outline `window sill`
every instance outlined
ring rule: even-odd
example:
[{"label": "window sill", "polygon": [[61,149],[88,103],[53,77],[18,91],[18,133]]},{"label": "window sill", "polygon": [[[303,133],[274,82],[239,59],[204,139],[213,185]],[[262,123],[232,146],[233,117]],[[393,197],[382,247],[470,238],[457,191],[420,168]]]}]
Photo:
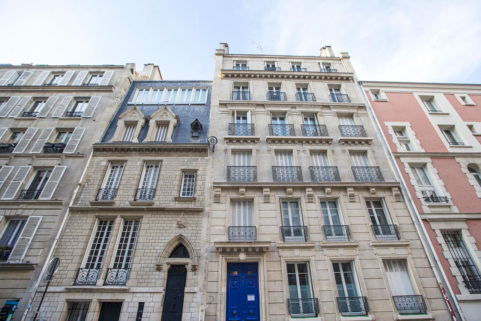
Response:
[{"label": "window sill", "polygon": [[89,201],[90,205],[93,206],[113,206],[115,205],[115,201]]},{"label": "window sill", "polygon": [[359,245],[359,243],[354,241],[338,242],[334,242],[324,241],[322,242],[321,243],[321,247],[326,248],[349,248],[358,247]]},{"label": "window sill", "polygon": [[451,207],[453,205],[450,201],[448,202],[431,203],[428,203],[423,200],[423,202],[426,206],[434,208]]},{"label": "window sill", "polygon": [[154,205],[154,201],[140,200],[136,200],[132,201],[129,201],[129,204],[132,206],[152,206]]},{"label": "window sill", "polygon": [[379,99],[374,99],[375,102],[388,102],[388,99],[386,98],[383,98]]},{"label": "window sill", "polygon": [[320,317],[316,317],[312,316],[312,317],[299,316],[299,317],[292,316],[287,320],[292,321],[297,321],[301,320],[312,321],[320,321],[323,319]]},{"label": "window sill", "polygon": [[394,241],[396,240],[383,241],[375,240],[377,241],[372,241],[370,242],[372,247],[406,247],[410,246],[410,242],[408,241],[400,241],[402,240]]},{"label": "window sill", "polygon": [[428,111],[429,114],[434,115],[449,115],[449,114],[448,112],[444,112],[440,111],[441,112],[436,112]]},{"label": "window sill", "polygon": [[283,249],[302,248],[314,248],[316,244],[315,242],[290,242],[288,243],[277,243],[276,245],[278,249]]},{"label": "window sill", "polygon": [[333,140],[333,138],[332,137],[322,136],[267,136],[266,138],[266,142],[269,143],[295,143],[302,142],[306,143],[325,144],[331,144]]},{"label": "window sill", "polygon": [[174,200],[180,202],[192,202],[196,200],[196,197],[174,197]]},{"label": "window sill", "polygon": [[37,264],[38,263],[13,263],[1,262],[0,265],[0,271],[9,270],[33,270],[36,268]]},{"label": "window sill", "polygon": [[129,287],[125,286],[99,286],[94,285],[90,286],[68,286],[64,289],[68,292],[97,292],[110,293],[127,292],[129,291]]},{"label": "window sill", "polygon": [[341,316],[340,320],[343,321],[369,321],[373,320],[373,317],[370,315],[366,315],[368,316]]},{"label": "window sill", "polygon": [[61,206],[65,203],[61,200],[0,200],[0,204],[3,205],[17,205],[21,204],[30,205],[56,205]]},{"label": "window sill", "polygon": [[461,148],[459,149],[466,148],[472,148],[472,146],[470,145],[449,145],[450,148]]},{"label": "window sill", "polygon": [[396,318],[396,320],[418,320],[434,320],[434,318],[431,314],[427,313],[425,314],[416,314],[404,315],[398,314]]},{"label": "window sill", "polygon": [[14,117],[15,120],[35,120],[38,118],[36,117]]},{"label": "window sill", "polygon": [[83,118],[81,117],[66,117],[62,116],[57,118],[60,120],[80,120]]}]

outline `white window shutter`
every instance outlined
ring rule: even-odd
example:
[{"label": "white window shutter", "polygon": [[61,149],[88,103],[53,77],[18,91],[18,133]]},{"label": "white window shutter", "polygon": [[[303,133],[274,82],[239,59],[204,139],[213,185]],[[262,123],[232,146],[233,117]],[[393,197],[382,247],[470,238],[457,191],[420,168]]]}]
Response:
[{"label": "white window shutter", "polygon": [[80,71],[79,73],[72,84],[74,86],[81,86],[83,83],[88,73],[88,71]]},{"label": "white window shutter", "polygon": [[75,128],[63,152],[64,153],[75,153],[76,150],[80,142],[85,131],[85,128]]},{"label": "white window shutter", "polygon": [[88,105],[85,111],[82,116],[83,117],[92,117],[100,101],[101,97],[99,96],[95,96],[91,97]]},{"label": "white window shutter", "polygon": [[10,70],[6,72],[0,80],[0,86],[4,86],[8,84],[8,82],[16,72],[17,71]]},{"label": "white window shutter", "polygon": [[7,127],[0,127],[0,141],[8,129]]},{"label": "white window shutter", "polygon": [[42,192],[39,197],[39,200],[50,200],[52,197],[66,169],[66,166],[55,166]]},{"label": "white window shutter", "polygon": [[18,96],[12,96],[6,103],[1,106],[4,107],[0,109],[0,117],[4,117],[8,116],[8,115],[13,108],[18,102],[20,99],[20,97]]},{"label": "white window shutter", "polygon": [[14,199],[20,188],[31,169],[31,166],[23,166],[19,168],[10,184],[7,188],[2,197],[3,200],[10,200]]},{"label": "white window shutter", "polygon": [[100,85],[104,86],[109,85],[109,83],[114,73],[114,71],[106,71],[104,74],[100,83]]},{"label": "white window shutter", "polygon": [[42,71],[33,84],[35,86],[39,86],[43,85],[46,79],[50,73],[50,71]]},{"label": "white window shutter", "polygon": [[31,127],[26,130],[25,134],[24,134],[14,150],[13,149],[13,153],[21,153],[25,152],[26,149],[29,144],[35,135],[38,129],[38,128]]},{"label": "white window shutter", "polygon": [[62,117],[73,98],[72,96],[66,96],[68,97],[64,97],[61,102],[56,109],[53,114],[52,117],[56,118],[58,117]]},{"label": "white window shutter", "polygon": [[18,262],[22,262],[23,259],[41,222],[42,218],[41,216],[32,216],[29,217],[25,226],[10,255],[8,261],[10,263]]},{"label": "white window shutter", "polygon": [[59,83],[60,86],[67,86],[70,80],[74,74],[76,72],[71,70],[72,71],[67,71],[64,75]]},{"label": "white window shutter", "polygon": [[2,168],[0,170],[0,189],[6,181],[10,175],[14,167],[15,166],[2,166]]},{"label": "white window shutter", "polygon": [[24,96],[26,97],[21,97],[21,98],[18,104],[14,107],[12,111],[8,116],[9,118],[13,118],[18,116],[24,109],[27,104],[31,99],[31,97],[29,96]]},{"label": "white window shutter", "polygon": [[25,84],[25,83],[28,79],[32,73],[31,71],[24,71],[21,75],[17,80],[15,83],[15,86],[21,86]]},{"label": "white window shutter", "polygon": [[39,113],[37,117],[47,117],[49,113],[52,108],[56,103],[59,98],[60,97],[54,96],[50,96],[47,100],[45,105]]},{"label": "white window shutter", "polygon": [[46,128],[44,129],[43,129],[39,136],[39,137],[33,146],[30,151],[30,153],[38,153],[42,152],[43,147],[52,133],[54,129],[55,128]]}]

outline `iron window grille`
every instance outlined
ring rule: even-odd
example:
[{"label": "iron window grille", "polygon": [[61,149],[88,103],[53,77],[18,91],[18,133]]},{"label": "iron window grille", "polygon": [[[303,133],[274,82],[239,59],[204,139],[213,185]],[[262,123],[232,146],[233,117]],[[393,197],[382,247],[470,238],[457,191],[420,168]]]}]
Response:
[{"label": "iron window grille", "polygon": [[311,180],[314,182],[330,182],[341,181],[339,171],[337,166],[310,166],[309,169],[311,176]]},{"label": "iron window grille", "polygon": [[288,313],[292,316],[296,317],[300,317],[317,316],[320,312],[318,298],[301,298],[299,299],[287,299]]},{"label": "iron window grille", "polygon": [[229,241],[234,242],[252,242],[257,240],[257,235],[256,226],[229,226],[228,229],[228,237]]},{"label": "iron window grille", "polygon": [[372,225],[372,229],[376,239],[381,240],[400,240],[400,234],[399,229],[397,225]]},{"label": "iron window grille", "polygon": [[301,124],[301,127],[302,135],[311,137],[314,136],[327,137],[328,135],[327,126],[325,125],[315,125]]},{"label": "iron window grille", "polygon": [[137,201],[150,201],[154,199],[156,188],[137,188],[134,200]]},{"label": "iron window grille", "polygon": [[79,268],[74,282],[74,285],[96,285],[98,279],[100,274],[100,268]]},{"label": "iron window grille", "polygon": [[427,309],[423,295],[402,295],[400,296],[392,296],[399,314],[427,314]]},{"label": "iron window grille", "polygon": [[296,101],[297,101],[316,102],[316,98],[314,93],[312,93],[299,91],[297,92],[296,93]]},{"label": "iron window grille", "polygon": [[1,143],[0,146],[0,153],[12,153],[15,148],[17,144],[12,143],[12,144]]},{"label": "iron window grille", "polygon": [[245,90],[240,90],[236,91],[232,91],[232,100],[250,100],[250,92]]},{"label": "iron window grille", "polygon": [[228,166],[227,169],[227,180],[230,182],[256,182],[257,180],[257,167],[255,166]]},{"label": "iron window grille", "polygon": [[302,182],[303,180],[301,168],[300,166],[273,166],[272,168],[273,180],[276,182]]},{"label": "iron window grille", "polygon": [[344,316],[358,316],[367,315],[369,311],[369,307],[367,297],[363,296],[353,296],[351,297],[337,297],[337,304],[339,312]]},{"label": "iron window grille", "polygon": [[332,93],[331,91],[330,96],[331,102],[345,102],[349,103],[350,101],[350,99],[348,95],[347,94],[339,93]]},{"label": "iron window grille", "polygon": [[268,91],[266,95],[267,96],[267,100],[272,101],[286,101],[286,94],[285,92],[277,91]]},{"label": "iron window grille", "polygon": [[308,239],[308,227],[306,226],[281,226],[280,229],[282,240],[285,242],[306,242]]},{"label": "iron window grille", "polygon": [[354,177],[357,182],[383,182],[384,180],[382,173],[379,167],[375,166],[353,166],[352,170]]},{"label": "iron window grille", "polygon": [[111,201],[115,199],[117,192],[118,189],[116,188],[100,188],[98,191],[96,200],[99,201]]},{"label": "iron window grille", "polygon": [[295,132],[294,125],[290,124],[269,124],[268,127],[270,136],[295,136]]},{"label": "iron window grille", "polygon": [[327,241],[349,241],[350,239],[350,229],[348,225],[323,225],[322,228]]}]

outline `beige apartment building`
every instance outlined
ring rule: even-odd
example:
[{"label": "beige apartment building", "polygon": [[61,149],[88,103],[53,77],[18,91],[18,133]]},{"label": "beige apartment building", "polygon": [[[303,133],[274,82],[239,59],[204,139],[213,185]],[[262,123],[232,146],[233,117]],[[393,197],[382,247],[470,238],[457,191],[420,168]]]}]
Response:
[{"label": "beige apartment building", "polygon": [[0,309],[0,320],[22,320],[33,297],[39,281],[65,219],[68,207],[89,157],[93,143],[100,139],[102,132],[98,129],[106,126],[128,87],[135,71],[134,64],[118,65],[0,65]]},{"label": "beige apartment building", "polygon": [[256,320],[358,320],[451,320],[450,315],[411,215],[400,192],[400,183],[396,180],[379,137],[368,114],[348,53],[335,56],[330,47],[323,47],[319,56],[301,56],[230,54],[228,44],[221,44],[215,55],[216,62],[211,104],[210,135],[219,139],[212,157],[212,203],[208,219],[205,309],[205,321]]}]

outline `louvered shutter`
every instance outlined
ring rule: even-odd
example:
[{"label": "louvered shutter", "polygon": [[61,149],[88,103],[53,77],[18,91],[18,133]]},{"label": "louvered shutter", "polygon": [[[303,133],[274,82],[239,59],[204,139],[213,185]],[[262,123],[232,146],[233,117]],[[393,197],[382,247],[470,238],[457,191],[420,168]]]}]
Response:
[{"label": "louvered shutter", "polygon": [[0,109],[0,117],[7,117],[10,112],[20,99],[20,97],[18,96],[13,96],[3,105],[1,106],[4,107]]},{"label": "louvered shutter", "polygon": [[10,175],[14,167],[12,166],[3,166],[0,170],[0,188],[1,188]]},{"label": "louvered shutter", "polygon": [[74,75],[75,71],[67,71],[64,75],[59,83],[60,86],[67,86],[69,82],[73,75]]},{"label": "louvered shutter", "polygon": [[50,200],[52,197],[65,171],[66,167],[67,166],[56,166],[53,170],[42,192],[39,197],[39,200]]},{"label": "louvered shutter", "polygon": [[82,116],[83,117],[92,117],[100,101],[101,97],[99,96],[95,96],[91,97],[88,105],[85,111]]},{"label": "louvered shutter", "polygon": [[43,85],[46,79],[50,73],[50,71],[42,71],[35,81],[33,85],[35,86],[39,86]]},{"label": "louvered shutter", "polygon": [[30,171],[31,167],[32,166],[23,166],[18,169],[18,170],[9,186],[7,188],[2,197],[3,200],[10,200],[14,199],[23,182],[27,176]]},{"label": "louvered shutter", "polygon": [[54,129],[55,128],[46,128],[44,129],[43,129],[37,140],[33,146],[30,151],[32,153],[39,153],[42,151],[44,144],[45,144],[52,133]]},{"label": "louvered shutter", "polygon": [[105,72],[100,83],[100,85],[104,86],[109,85],[109,83],[114,73],[114,71],[108,71],[106,72]]},{"label": "louvered shutter", "polygon": [[66,110],[73,98],[74,97],[68,96],[66,97],[64,97],[61,102],[58,106],[56,110],[54,112],[52,116],[53,117],[57,118],[58,117],[62,117],[65,113]]},{"label": "louvered shutter", "polygon": [[59,97],[55,96],[52,96],[48,98],[45,105],[40,112],[39,111],[38,117],[47,117],[49,113],[52,108],[56,103],[58,101]]},{"label": "louvered shutter", "polygon": [[42,217],[40,216],[32,216],[29,217],[25,226],[10,255],[8,261],[9,263],[20,262],[22,261],[25,255],[40,224]]},{"label": "louvered shutter", "polygon": [[79,73],[72,84],[74,86],[81,86],[83,84],[84,80],[86,77],[88,73],[88,71],[80,71]]},{"label": "louvered shutter", "polygon": [[21,86],[25,84],[25,83],[32,73],[33,72],[28,71],[24,71],[21,75],[17,80],[15,83],[15,86]]},{"label": "louvered shutter", "polygon": [[75,128],[63,152],[64,153],[75,153],[76,150],[80,142],[85,131],[85,128]]},{"label": "louvered shutter", "polygon": [[7,127],[0,127],[0,141],[8,129]]},{"label": "louvered shutter", "polygon": [[17,71],[9,70],[11,71],[7,71],[0,80],[0,86],[4,86],[8,84],[8,82],[16,72]]},{"label": "louvered shutter", "polygon": [[17,105],[13,108],[12,112],[8,115],[9,118],[13,118],[18,116],[24,109],[27,104],[31,99],[30,95],[25,97],[21,97],[21,98]]},{"label": "louvered shutter", "polygon": [[13,153],[23,153],[26,149],[30,142],[32,140],[36,133],[38,129],[38,128],[31,127],[26,130],[25,134],[24,134],[14,150],[13,149]]}]

